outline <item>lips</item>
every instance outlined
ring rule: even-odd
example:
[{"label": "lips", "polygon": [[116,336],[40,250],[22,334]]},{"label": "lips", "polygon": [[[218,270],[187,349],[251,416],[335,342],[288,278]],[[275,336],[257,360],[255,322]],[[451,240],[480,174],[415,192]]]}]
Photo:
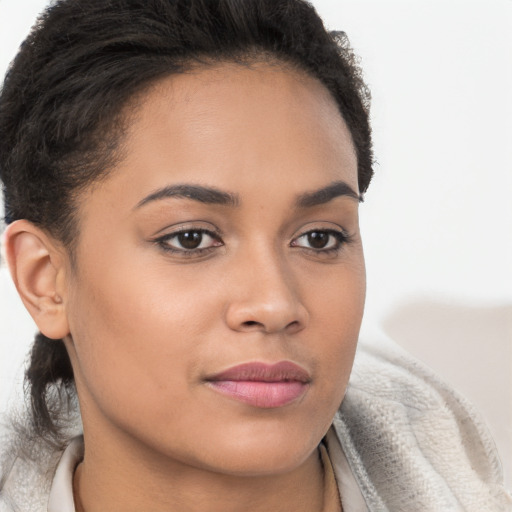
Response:
[{"label": "lips", "polygon": [[272,365],[257,362],[238,365],[207,378],[206,381],[209,387],[220,394],[255,407],[264,408],[273,408],[282,407],[295,401],[307,391],[312,377],[301,367],[289,361],[283,361]]}]

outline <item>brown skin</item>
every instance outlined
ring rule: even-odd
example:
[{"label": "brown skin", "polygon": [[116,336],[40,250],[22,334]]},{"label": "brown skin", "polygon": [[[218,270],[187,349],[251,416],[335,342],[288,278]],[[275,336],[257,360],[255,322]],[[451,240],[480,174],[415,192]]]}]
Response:
[{"label": "brown skin", "polygon": [[[351,137],[329,93],[318,81],[285,67],[256,64],[251,67],[223,64],[162,80],[148,91],[125,138],[126,155],[105,181],[86,191],[79,204],[80,234],[74,270],[65,249],[32,224],[20,220],[9,227],[6,240],[11,271],[24,302],[44,334],[65,340],[73,365],[84,425],[86,455],[75,476],[77,509],[88,511],[319,511],[322,506],[322,473],[316,449],[343,397],[352,366],[364,304],[365,277],[363,253],[359,232],[357,199],[344,195],[313,207],[295,208],[297,197],[342,180],[357,193],[357,162]],[[257,408],[217,393],[207,385],[205,377],[250,360],[271,363],[284,360],[296,362],[312,376],[306,394],[288,405],[272,409]],[[213,187],[238,195],[239,205],[212,205],[185,198],[164,198],[136,208],[140,201],[159,188],[183,183]],[[176,236],[158,244],[155,239],[182,229],[212,231],[216,236],[203,236],[202,252],[183,249]],[[313,229],[327,234],[327,249],[313,248],[306,234]],[[329,232],[348,232],[351,243],[339,243]],[[164,251],[166,242],[180,252]]]}]

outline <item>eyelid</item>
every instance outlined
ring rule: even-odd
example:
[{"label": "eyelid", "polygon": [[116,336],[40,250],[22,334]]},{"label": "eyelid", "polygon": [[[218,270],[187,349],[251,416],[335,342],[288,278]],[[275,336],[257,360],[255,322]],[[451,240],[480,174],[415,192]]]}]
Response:
[{"label": "eyelid", "polygon": [[[212,229],[203,227],[193,221],[176,225],[171,229],[168,227],[160,231],[161,235],[153,237],[151,241],[160,247],[161,250],[183,258],[191,258],[200,256],[210,252],[215,249],[224,245],[220,231],[209,223]],[[188,232],[197,232],[205,234],[212,238],[212,240],[219,242],[207,247],[201,247],[189,249],[174,247],[168,242],[181,234]]]},{"label": "eyelid", "polygon": [[341,240],[341,239],[345,240],[344,239],[349,236],[344,232],[332,229],[311,229],[294,238],[294,240],[297,240],[305,237],[313,233],[325,233],[336,238]]},{"label": "eyelid", "polygon": [[[337,253],[341,251],[343,247],[353,242],[354,240],[354,235],[350,234],[346,229],[338,225],[335,228],[331,223],[329,227],[314,223],[311,223],[309,229],[304,228],[294,237],[290,243],[290,246],[317,254],[327,255]],[[295,242],[308,235],[315,232],[322,233],[326,233],[336,238],[337,242],[334,247],[320,248],[308,247],[296,244]]]},{"label": "eyelid", "polygon": [[320,221],[316,222],[312,221],[314,222],[309,222],[303,225],[298,229],[297,229],[291,239],[296,239],[309,233],[317,231],[320,232],[325,232],[338,233],[348,238],[351,237],[349,230],[337,223],[329,221]]},{"label": "eyelid", "polygon": [[[160,241],[165,240],[172,240],[178,238],[180,235],[188,233],[199,233],[207,236],[213,240],[217,240],[220,238],[216,234],[210,231],[203,229],[184,229],[186,230],[177,231],[160,237]],[[186,250],[188,249],[182,249],[185,251],[191,251],[195,249]]]},{"label": "eyelid", "polygon": [[210,222],[203,220],[198,219],[196,220],[187,221],[174,224],[168,225],[158,231],[151,236],[152,240],[168,235],[178,234],[185,231],[204,231],[214,233],[216,236],[221,237],[223,236],[220,229],[216,226]]}]

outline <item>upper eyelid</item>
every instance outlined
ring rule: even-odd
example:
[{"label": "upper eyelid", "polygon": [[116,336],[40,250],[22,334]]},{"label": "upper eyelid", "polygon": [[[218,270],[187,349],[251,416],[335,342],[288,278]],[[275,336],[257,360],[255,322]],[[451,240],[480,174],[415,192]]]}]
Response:
[{"label": "upper eyelid", "polygon": [[212,230],[201,228],[196,228],[194,229],[188,228],[185,229],[177,230],[170,232],[154,238],[154,241],[159,242],[164,242],[168,240],[172,239],[178,236],[183,233],[192,232],[197,231],[205,234],[209,236],[213,239],[219,241],[224,244],[220,235]]},{"label": "upper eyelid", "polygon": [[[186,222],[184,223],[176,224],[160,229],[152,238],[156,240],[167,237],[170,237],[174,235],[178,235],[181,233],[191,231],[200,231],[221,238],[223,235],[221,231],[215,226],[207,222],[203,221],[191,221],[191,223]],[[197,223],[203,223],[208,225],[208,228],[203,225],[197,225]]]},{"label": "upper eyelid", "polygon": [[296,240],[296,239],[306,235],[313,232],[326,232],[334,234],[338,234],[348,238],[351,236],[348,230],[340,226],[335,227],[337,228],[331,227],[312,227],[300,232],[294,236],[293,236],[292,240]]},{"label": "upper eyelid", "polygon": [[308,230],[303,231],[298,235],[296,236],[302,236],[306,234],[308,234],[312,232],[324,232],[339,233],[343,234],[347,232],[346,231],[345,229],[340,227],[336,228],[326,227],[314,227],[310,228],[306,229]]},{"label": "upper eyelid", "polygon": [[[343,228],[336,229],[330,228],[317,229],[311,228],[313,229],[308,230],[293,238],[289,246],[305,250],[310,250],[318,254],[322,253],[326,254],[330,252],[337,252],[342,250],[343,246],[349,245],[356,240],[356,235],[350,232]],[[305,247],[299,246],[301,245],[294,246],[293,242],[315,231],[320,232],[326,232],[333,236],[337,239],[337,247],[335,247],[324,249],[316,249]]]},{"label": "upper eyelid", "polygon": [[[158,245],[163,250],[168,253],[172,253],[176,256],[183,258],[190,258],[197,257],[209,252],[214,249],[224,245],[224,243],[218,235],[212,231],[201,228],[185,228],[187,229],[176,230],[152,239],[152,242]],[[173,247],[170,241],[182,233],[190,232],[193,231],[197,231],[205,233],[215,241],[221,242],[217,245],[213,245],[208,247],[200,248],[201,247],[190,249]]]},{"label": "upper eyelid", "polygon": [[200,232],[213,235],[218,236],[217,232],[213,230],[205,228],[193,228],[186,227],[178,229],[169,232],[163,235],[164,236],[173,236],[189,232]]}]

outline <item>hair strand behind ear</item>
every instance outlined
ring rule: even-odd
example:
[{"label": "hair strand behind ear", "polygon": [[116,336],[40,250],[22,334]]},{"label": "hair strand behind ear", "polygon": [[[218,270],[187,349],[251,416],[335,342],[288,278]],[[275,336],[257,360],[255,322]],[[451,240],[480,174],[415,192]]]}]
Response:
[{"label": "hair strand behind ear", "polygon": [[51,340],[41,333],[37,333],[30,354],[29,365],[25,375],[25,379],[30,391],[30,405],[32,409],[35,429],[42,435],[58,436],[58,430],[54,421],[55,412],[51,404],[50,396],[52,388],[58,392],[60,398],[63,391],[70,399],[73,392],[74,384],[74,376],[69,356],[62,340]]}]

